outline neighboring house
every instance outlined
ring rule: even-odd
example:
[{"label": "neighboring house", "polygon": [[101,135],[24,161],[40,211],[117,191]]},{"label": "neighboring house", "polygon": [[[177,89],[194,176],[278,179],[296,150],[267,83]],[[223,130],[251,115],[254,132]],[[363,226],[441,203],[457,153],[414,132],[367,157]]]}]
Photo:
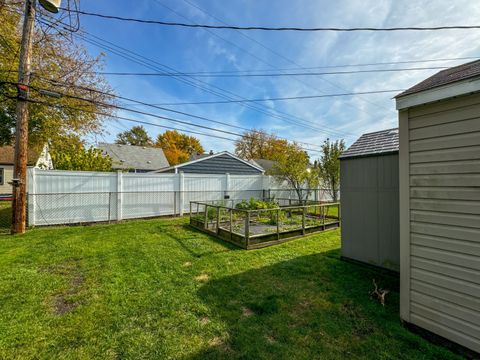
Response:
[{"label": "neighboring house", "polygon": [[341,253],[342,257],[352,259],[392,270],[399,271],[399,197],[398,156],[399,146],[398,129],[391,129],[364,134],[340,156],[340,183],[342,202],[342,222]]},{"label": "neighboring house", "polygon": [[225,151],[214,154],[210,154],[205,156],[199,156],[194,160],[166,168],[154,171],[160,173],[177,173],[182,172],[186,173],[209,174],[221,174],[242,175],[248,175],[263,174],[264,170],[259,166],[242,159],[226,151]]},{"label": "neighboring house", "polygon": [[136,173],[149,172],[163,168],[169,167],[169,164],[161,148],[115,144],[99,143],[97,148],[101,150],[104,155],[108,155],[112,160],[114,170],[134,172]]},{"label": "neighboring house", "polygon": [[[13,180],[14,164],[14,146],[2,146],[0,149],[0,194],[12,194],[12,187],[9,183]],[[27,161],[27,166],[46,170],[53,169],[52,160],[47,145],[45,145],[40,153],[29,149]]]},{"label": "neighboring house", "polygon": [[265,159],[254,159],[250,160],[251,163],[260,167],[268,174],[272,174],[276,161]]},{"label": "neighboring house", "polygon": [[400,223],[400,315],[405,322],[423,328],[474,351],[480,354],[480,99],[480,60],[441,71],[395,97],[399,113]]}]

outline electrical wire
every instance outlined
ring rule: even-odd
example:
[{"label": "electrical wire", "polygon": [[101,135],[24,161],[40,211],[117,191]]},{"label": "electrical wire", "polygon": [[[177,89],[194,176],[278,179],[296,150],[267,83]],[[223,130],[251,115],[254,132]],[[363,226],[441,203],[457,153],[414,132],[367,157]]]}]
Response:
[{"label": "electrical wire", "polygon": [[77,13],[82,15],[106,19],[156,25],[167,26],[192,28],[220,29],[249,31],[253,30],[264,31],[285,31],[308,32],[323,32],[327,31],[340,32],[356,32],[360,31],[379,32],[408,31],[428,31],[451,30],[480,29],[480,25],[458,25],[427,27],[411,26],[403,27],[277,27],[255,26],[241,26],[219,25],[198,24],[178,22],[171,22],[156,20],[151,20],[118,16],[70,9],[61,8],[59,9]]}]

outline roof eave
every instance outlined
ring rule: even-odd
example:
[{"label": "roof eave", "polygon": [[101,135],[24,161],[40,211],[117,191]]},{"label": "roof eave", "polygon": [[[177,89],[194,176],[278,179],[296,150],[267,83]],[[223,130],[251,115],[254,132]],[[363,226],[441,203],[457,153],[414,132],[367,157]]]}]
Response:
[{"label": "roof eave", "polygon": [[396,150],[386,151],[373,153],[365,154],[354,155],[348,156],[341,156],[340,155],[339,160],[344,160],[357,158],[361,158],[379,156],[383,156],[395,154],[398,154],[399,150],[398,149]]},{"label": "roof eave", "polygon": [[437,87],[421,91],[414,93],[396,97],[396,109],[401,110],[420,105],[434,102],[454,97],[468,94],[478,92],[480,91],[480,78],[476,78],[474,79],[468,79]]}]

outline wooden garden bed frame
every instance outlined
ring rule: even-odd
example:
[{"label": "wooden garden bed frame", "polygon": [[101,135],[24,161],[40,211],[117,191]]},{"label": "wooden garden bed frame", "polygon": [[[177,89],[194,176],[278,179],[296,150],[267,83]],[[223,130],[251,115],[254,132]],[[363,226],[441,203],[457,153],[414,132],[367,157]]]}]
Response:
[{"label": "wooden garden bed frame", "polygon": [[[233,207],[235,200],[226,200],[227,203],[231,201],[232,207],[218,205],[213,202],[208,202],[190,201],[190,225],[195,228],[201,231],[212,235],[245,249],[256,249],[278,244],[310,234],[340,227],[340,203],[313,203],[301,205],[285,206],[269,209],[253,210],[237,209]],[[275,212],[276,220],[276,231],[272,233],[252,234],[251,231],[252,217],[260,211],[264,213],[271,212]],[[302,216],[301,228],[282,230],[280,223],[280,211],[292,211],[301,212]],[[307,225],[308,209],[314,207],[319,208],[319,215],[320,223],[313,225]],[[244,233],[235,231],[233,213],[242,213],[244,219],[242,219]],[[336,207],[338,210],[337,215],[327,215],[326,208]],[[209,221],[208,216],[209,207],[215,209],[215,218]],[[221,219],[221,209],[225,210],[230,218],[226,221]],[[202,220],[198,220],[201,216]]]}]

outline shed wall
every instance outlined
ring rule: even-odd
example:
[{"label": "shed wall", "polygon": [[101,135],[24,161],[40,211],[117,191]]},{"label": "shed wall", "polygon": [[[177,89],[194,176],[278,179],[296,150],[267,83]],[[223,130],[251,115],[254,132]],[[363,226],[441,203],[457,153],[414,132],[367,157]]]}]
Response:
[{"label": "shed wall", "polygon": [[393,270],[399,271],[399,230],[398,179],[398,154],[341,159],[342,226],[342,242],[341,253],[343,257],[349,258]]},{"label": "shed wall", "polygon": [[401,150],[400,165],[402,169],[401,204],[402,228],[401,232],[402,260],[401,291],[401,315],[403,319],[480,353],[480,94],[474,94],[407,109],[400,113],[400,141]]}]

